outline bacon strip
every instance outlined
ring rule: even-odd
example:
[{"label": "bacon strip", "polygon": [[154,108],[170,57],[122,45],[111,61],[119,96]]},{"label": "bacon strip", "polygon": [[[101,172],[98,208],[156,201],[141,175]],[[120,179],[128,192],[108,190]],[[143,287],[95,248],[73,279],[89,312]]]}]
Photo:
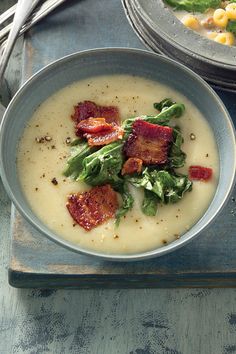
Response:
[{"label": "bacon strip", "polygon": [[138,158],[142,160],[144,165],[163,164],[167,162],[168,156],[168,151],[173,138],[173,130],[171,127],[163,126],[152,124],[138,118],[133,124],[132,131],[124,146],[124,152],[127,157],[133,157]]},{"label": "bacon strip", "polygon": [[86,230],[89,231],[95,227],[103,223],[109,219],[115,216],[115,213],[119,206],[118,201],[117,195],[110,185],[106,185],[102,186],[98,186],[93,188],[87,192],[75,194],[70,195],[68,199],[67,206],[69,212],[76,223],[77,223]]},{"label": "bacon strip", "polygon": [[74,107],[74,112],[72,116],[71,116],[74,121],[78,123],[83,120],[93,117],[94,118],[101,117],[105,118],[106,122],[109,123],[114,123],[119,124],[120,122],[120,116],[118,108],[114,106],[101,106],[91,101],[85,101],[78,103],[78,105]]},{"label": "bacon strip", "polygon": [[114,125],[113,127],[112,125],[112,130],[108,131],[101,132],[92,134],[85,133],[84,136],[85,137],[88,139],[88,145],[93,146],[100,146],[110,144],[110,143],[123,138],[124,132],[124,131],[120,126],[116,125]]},{"label": "bacon strip", "polygon": [[168,142],[171,142],[173,138],[173,130],[171,127],[154,124],[147,122],[141,119],[137,119],[133,124],[132,129],[133,133],[137,134],[135,135],[140,135],[148,139],[157,139],[164,140]]},{"label": "bacon strip", "polygon": [[89,118],[81,121],[77,124],[76,129],[76,135],[83,135],[83,133],[97,133],[107,131],[112,131],[113,129],[113,125],[106,122],[105,118],[99,118]]},{"label": "bacon strip", "polygon": [[213,172],[214,171],[210,168],[200,166],[196,165],[194,166],[190,166],[189,169],[189,178],[192,180],[197,180],[208,181],[212,178]]},{"label": "bacon strip", "polygon": [[141,173],[143,161],[141,159],[137,158],[129,158],[124,164],[121,173],[122,175],[129,174],[137,173]]}]

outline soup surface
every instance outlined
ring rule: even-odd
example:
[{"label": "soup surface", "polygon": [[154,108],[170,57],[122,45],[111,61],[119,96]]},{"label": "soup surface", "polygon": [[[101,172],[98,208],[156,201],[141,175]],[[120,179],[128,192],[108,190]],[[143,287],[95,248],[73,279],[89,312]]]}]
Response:
[{"label": "soup surface", "polygon": [[222,1],[219,7],[215,9],[211,8],[202,13],[198,12],[193,12],[182,10],[174,10],[175,15],[185,26],[218,43],[231,46],[236,45],[236,2]]},{"label": "soup surface", "polygon": [[[218,156],[217,149],[211,129],[196,107],[183,96],[168,87],[158,83],[134,76],[116,75],[97,77],[74,83],[64,88],[50,97],[38,107],[25,129],[19,145],[18,162],[18,171],[23,190],[30,205],[35,213],[47,226],[61,237],[86,249],[90,249],[106,253],[116,253],[130,254],[157,248],[178,238],[200,219],[209,205],[214,195],[218,179]],[[113,218],[88,232],[78,225],[75,225],[66,207],[67,198],[69,194],[85,191],[92,188],[82,182],[76,182],[70,178],[66,178],[62,173],[69,155],[70,148],[67,143],[68,137],[75,138],[74,123],[70,117],[73,111],[73,106],[84,100],[90,100],[102,105],[113,105],[119,108],[122,119],[134,116],[150,114],[154,115],[158,113],[153,107],[153,103],[161,100],[166,97],[171,97],[174,101],[185,103],[186,109],[184,115],[177,120],[184,137],[183,149],[187,155],[185,166],[177,171],[188,174],[189,165],[202,165],[213,169],[213,177],[209,182],[194,181],[192,191],[185,194],[183,199],[176,204],[166,205],[159,205],[156,217],[151,217],[143,214],[140,207],[143,199],[143,192],[134,187],[130,188],[135,200],[133,209],[127,213],[126,218],[122,220],[117,228]],[[39,140],[41,136],[48,137],[44,143],[40,145]],[[195,139],[190,139],[194,133]]]}]

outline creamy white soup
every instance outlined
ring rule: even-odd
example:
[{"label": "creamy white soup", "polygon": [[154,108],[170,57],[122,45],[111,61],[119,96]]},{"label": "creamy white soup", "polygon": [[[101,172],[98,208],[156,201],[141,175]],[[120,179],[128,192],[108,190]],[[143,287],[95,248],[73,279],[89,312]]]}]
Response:
[{"label": "creamy white soup", "polygon": [[[74,83],[64,88],[50,97],[38,107],[25,129],[19,145],[19,151],[17,160],[19,177],[26,197],[33,211],[47,226],[65,240],[79,245],[83,248],[112,254],[117,253],[129,254],[154,249],[162,246],[180,237],[198,221],[207,209],[214,195],[217,186],[219,165],[217,149],[213,134],[208,124],[199,111],[186,97],[164,85],[138,77],[122,75],[96,77]],[[188,174],[189,165],[202,165],[213,169],[213,178],[207,182],[199,181],[194,181],[192,191],[186,193],[181,201],[175,204],[167,205],[159,205],[157,215],[153,217],[144,215],[140,209],[144,193],[135,187],[129,187],[135,200],[133,209],[122,220],[117,228],[115,220],[111,219],[103,224],[94,228],[90,231],[86,231],[74,222],[66,207],[68,195],[89,190],[91,187],[82,182],[77,182],[62,175],[70,150],[68,143],[68,138],[75,138],[74,123],[70,117],[73,112],[73,106],[82,101],[89,100],[101,105],[113,105],[119,108],[122,119],[147,114],[154,115],[158,113],[153,107],[153,103],[160,101],[166,97],[170,97],[174,100],[185,104],[186,110],[184,115],[177,120],[184,137],[183,149],[187,155],[185,166],[177,171]],[[39,137],[48,137],[43,144],[38,143]],[[57,184],[53,183],[56,178]]]}]

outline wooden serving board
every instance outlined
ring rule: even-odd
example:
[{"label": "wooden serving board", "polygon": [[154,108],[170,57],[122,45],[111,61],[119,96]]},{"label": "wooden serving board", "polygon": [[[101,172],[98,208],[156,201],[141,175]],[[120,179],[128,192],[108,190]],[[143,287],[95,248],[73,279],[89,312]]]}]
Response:
[{"label": "wooden serving board", "polygon": [[[231,198],[216,222],[197,238],[186,246],[175,252],[165,256],[148,261],[142,261],[130,263],[117,263],[102,261],[89,257],[82,256],[63,248],[46,238],[31,227],[12,206],[11,235],[12,239],[9,269],[9,281],[12,286],[19,287],[64,288],[93,288],[97,287],[110,288],[180,287],[229,287],[236,286],[236,188]],[[23,81],[43,66],[60,57],[73,52],[94,47],[117,46],[145,48],[133,32],[126,18],[120,2],[116,0],[83,1],[67,0],[66,4],[51,15],[32,30],[25,39],[23,58]],[[219,92],[234,120],[236,115],[236,94]]]}]

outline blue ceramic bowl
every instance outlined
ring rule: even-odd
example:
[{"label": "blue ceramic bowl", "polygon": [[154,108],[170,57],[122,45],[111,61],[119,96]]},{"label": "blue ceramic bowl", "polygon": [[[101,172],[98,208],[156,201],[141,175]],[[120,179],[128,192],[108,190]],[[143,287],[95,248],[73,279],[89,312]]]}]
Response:
[{"label": "blue ceramic bowl", "polygon": [[[0,135],[0,163],[2,180],[11,199],[21,214],[35,227],[43,234],[63,246],[84,254],[98,256],[105,259],[122,261],[127,260],[139,260],[162,255],[175,250],[195,237],[206,228],[218,214],[226,202],[234,184],[236,164],[235,133],[231,119],[222,102],[211,88],[198,76],[190,70],[174,61],[152,53],[140,50],[132,49],[111,48],[109,49],[96,49],[73,54],[65,57],[49,65],[28,80],[17,93],[11,102],[2,121]],[[133,74],[166,84],[186,96],[201,112],[208,121],[214,133],[220,155],[220,173],[218,187],[214,199],[202,218],[187,232],[179,239],[165,246],[146,252],[129,255],[115,254],[110,255],[84,249],[61,238],[44,225],[32,211],[22,192],[17,173],[16,162],[17,146],[25,125],[31,117],[38,105],[59,89],[73,82],[93,76],[103,75],[105,74]]]}]

